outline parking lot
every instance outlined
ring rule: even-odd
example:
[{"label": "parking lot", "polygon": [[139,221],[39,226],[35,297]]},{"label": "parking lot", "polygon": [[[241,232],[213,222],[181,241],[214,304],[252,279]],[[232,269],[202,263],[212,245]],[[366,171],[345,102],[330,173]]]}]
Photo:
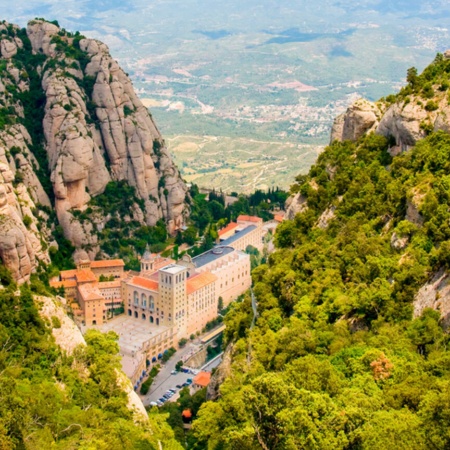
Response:
[{"label": "parking lot", "polygon": [[173,355],[171,359],[161,366],[161,370],[155,378],[147,395],[141,397],[145,406],[149,405],[151,402],[155,402],[160,398],[170,389],[174,389],[177,393],[169,400],[174,401],[179,397],[178,393],[180,389],[175,387],[178,385],[183,385],[189,378],[192,379],[196,375],[193,373],[189,373],[177,372],[174,376],[170,372],[175,371],[175,367],[178,361],[189,359],[187,358],[198,350],[198,344],[190,342],[186,346],[185,348],[179,350]]}]

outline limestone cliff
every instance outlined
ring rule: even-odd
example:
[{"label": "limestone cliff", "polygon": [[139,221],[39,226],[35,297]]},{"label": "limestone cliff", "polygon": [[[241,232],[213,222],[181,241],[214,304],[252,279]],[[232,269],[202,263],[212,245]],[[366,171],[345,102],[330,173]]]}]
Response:
[{"label": "limestone cliff", "polygon": [[348,108],[346,112],[335,119],[331,134],[331,142],[347,140],[355,141],[365,134],[372,131],[392,139],[391,155],[410,149],[419,140],[423,138],[431,131],[442,130],[450,134],[450,108],[448,94],[448,82],[445,72],[439,69],[450,59],[450,50],[442,55],[438,55],[433,63],[419,76],[414,68],[410,69],[408,76],[408,84],[396,95],[392,95],[375,103],[360,98]]},{"label": "limestone cliff", "polygon": [[[170,233],[182,226],[189,211],[185,202],[187,189],[165,146],[164,141],[151,116],[135,94],[131,81],[110,54],[106,45],[96,40],[67,32],[55,24],[40,20],[32,20],[26,30],[4,22],[0,24],[0,162],[4,164],[2,186],[3,203],[0,254],[3,262],[13,270],[16,280],[25,281],[39,261],[48,261],[48,253],[43,249],[51,239],[47,223],[53,231],[57,223],[62,227],[63,234],[76,248],[75,257],[95,257],[100,251],[98,234],[112,218],[129,223],[152,226],[163,219]],[[109,209],[94,199],[104,192],[108,185],[128,186],[126,214]],[[57,221],[49,217],[55,210]]]}]

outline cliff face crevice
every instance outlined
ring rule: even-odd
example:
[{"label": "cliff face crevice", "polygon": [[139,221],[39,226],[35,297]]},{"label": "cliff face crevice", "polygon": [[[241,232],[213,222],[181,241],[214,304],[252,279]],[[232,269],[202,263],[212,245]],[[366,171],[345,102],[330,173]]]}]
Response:
[{"label": "cliff face crevice", "polygon": [[[150,114],[137,97],[129,78],[111,56],[106,45],[96,40],[69,33],[54,24],[41,20],[32,20],[25,30],[5,22],[0,23],[0,161],[10,169],[2,191],[10,193],[8,205],[18,213],[4,218],[4,235],[15,239],[14,248],[33,248],[34,252],[21,250],[22,257],[10,255],[12,244],[0,244],[9,250],[0,254],[4,263],[14,271],[16,279],[26,281],[39,260],[48,261],[48,255],[34,240],[41,242],[46,246],[51,239],[46,221],[53,210],[63,233],[76,249],[75,258],[94,257],[99,254],[99,232],[115,214],[121,220],[152,226],[162,219],[171,233],[182,226],[189,212],[185,201],[187,189]],[[93,199],[105,191],[107,184],[121,183],[134,188],[127,215],[109,211]],[[34,204],[27,210],[27,224],[23,223],[23,207],[17,202]],[[27,247],[26,242],[34,242]]]}]

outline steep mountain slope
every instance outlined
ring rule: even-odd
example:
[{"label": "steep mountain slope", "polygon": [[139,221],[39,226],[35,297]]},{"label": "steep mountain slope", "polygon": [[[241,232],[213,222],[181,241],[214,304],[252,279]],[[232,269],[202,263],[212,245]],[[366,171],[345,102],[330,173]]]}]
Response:
[{"label": "steep mountain slope", "polygon": [[[407,141],[402,130],[413,121],[394,113],[405,100],[405,91],[382,101],[387,112],[376,113],[362,101],[343,118],[352,141],[336,139],[321,155],[307,176],[299,176],[292,190],[296,196],[292,203],[300,212],[279,226],[276,233],[277,250],[267,262],[253,271],[254,290],[257,301],[258,317],[254,329],[249,329],[253,316],[250,298],[235,307],[225,318],[231,370],[221,387],[218,401],[204,404],[193,427],[198,442],[196,448],[219,449],[385,449],[445,449],[450,447],[449,422],[450,368],[449,335],[445,328],[449,321],[448,273],[450,266],[450,135],[439,125],[437,132],[426,126],[431,121],[443,123],[448,106],[450,59],[438,55],[435,62],[421,74],[410,78],[410,102],[431,115],[413,117],[422,133]],[[370,126],[361,127],[362,118],[372,116]],[[378,134],[354,130],[377,130]]]},{"label": "steep mountain slope", "polygon": [[[54,230],[53,207],[64,237],[76,248],[76,257],[94,257],[98,254],[100,234],[108,221],[114,219],[122,223],[153,226],[162,218],[171,232],[183,224],[188,211],[185,201],[186,188],[165,147],[164,142],[150,115],[135,94],[130,80],[109,54],[107,46],[98,41],[69,33],[52,23],[33,19],[25,30],[4,22],[0,26],[0,161],[9,167],[10,173],[3,182],[3,190],[7,195],[11,218],[15,210],[18,216],[3,223],[1,233],[6,237],[0,245],[0,257],[13,271],[16,279],[26,279],[38,262],[48,260],[47,245],[51,240],[50,231]],[[106,208],[102,201],[95,201],[106,189],[116,200],[122,197],[125,210]],[[41,224],[38,236],[41,244],[34,242],[36,223]],[[29,193],[30,199],[21,197],[21,191]],[[22,211],[25,203],[30,204],[30,210]]]},{"label": "steep mountain slope", "polygon": [[38,450],[46,448],[65,449],[119,449],[178,450],[182,448],[176,441],[164,417],[154,412],[148,415],[128,380],[122,372],[118,352],[117,337],[114,333],[102,334],[92,329],[83,337],[75,325],[55,300],[44,296],[33,296],[26,285],[19,290],[3,270],[1,275],[3,287],[0,293],[1,324],[0,322],[0,448],[7,450],[12,449]]}]

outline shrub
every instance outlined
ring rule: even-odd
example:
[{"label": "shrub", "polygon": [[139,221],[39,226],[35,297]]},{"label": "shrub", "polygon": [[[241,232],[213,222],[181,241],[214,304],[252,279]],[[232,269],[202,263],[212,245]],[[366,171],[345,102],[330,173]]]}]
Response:
[{"label": "shrub", "polygon": [[61,322],[59,318],[55,316],[52,316],[51,318],[52,328],[56,328],[57,329],[61,328]]},{"label": "shrub", "polygon": [[28,228],[29,228],[32,223],[32,220],[30,216],[26,215],[25,215],[23,219],[23,222],[27,229]]},{"label": "shrub", "polygon": [[436,110],[440,107],[439,106],[436,101],[430,100],[429,100],[426,105],[425,108],[426,110],[431,112]]}]

